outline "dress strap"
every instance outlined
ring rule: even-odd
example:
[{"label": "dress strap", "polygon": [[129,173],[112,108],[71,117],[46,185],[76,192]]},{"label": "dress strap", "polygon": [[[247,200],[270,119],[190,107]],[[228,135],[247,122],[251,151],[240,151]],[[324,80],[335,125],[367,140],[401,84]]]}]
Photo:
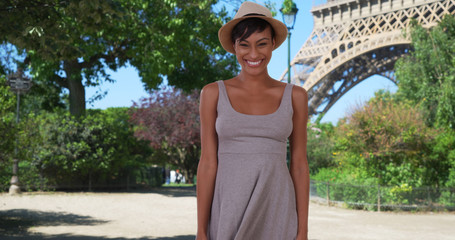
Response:
[{"label": "dress strap", "polygon": [[[279,109],[277,111],[281,108],[285,108],[288,111],[293,112],[292,103],[292,89],[294,85],[289,83],[287,83],[281,100]],[[224,83],[222,79],[217,81],[219,89],[218,108],[222,107],[220,106],[227,107],[231,107],[229,97],[228,97],[226,88]]]},{"label": "dress strap", "polygon": [[226,88],[224,83],[223,80],[219,80],[217,81],[219,90],[218,106],[222,105],[223,106],[227,106],[227,102],[228,104],[229,98],[228,99]]},{"label": "dress strap", "polygon": [[284,90],[282,102],[283,106],[287,111],[291,111],[291,113],[293,112],[292,103],[292,90],[294,85],[289,83],[288,82],[285,88],[285,92]]}]

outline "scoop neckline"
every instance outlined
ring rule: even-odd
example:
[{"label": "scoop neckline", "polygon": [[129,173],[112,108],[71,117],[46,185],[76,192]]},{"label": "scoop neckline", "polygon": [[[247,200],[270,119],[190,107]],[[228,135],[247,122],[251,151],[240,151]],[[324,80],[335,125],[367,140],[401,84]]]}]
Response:
[{"label": "scoop neckline", "polygon": [[283,104],[284,98],[288,85],[287,82],[282,95],[279,106],[274,112],[266,114],[258,114],[260,115],[254,114],[250,114],[242,113],[236,110],[232,105],[229,97],[227,91],[226,87],[223,80],[220,80],[220,81],[223,86],[223,90],[230,109],[234,112],[240,115],[247,116],[259,117],[270,116],[275,114],[281,110]]}]

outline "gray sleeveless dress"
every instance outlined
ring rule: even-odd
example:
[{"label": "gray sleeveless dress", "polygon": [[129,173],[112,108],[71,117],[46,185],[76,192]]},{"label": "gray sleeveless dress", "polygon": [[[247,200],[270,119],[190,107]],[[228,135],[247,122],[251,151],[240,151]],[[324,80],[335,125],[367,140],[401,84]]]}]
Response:
[{"label": "gray sleeveless dress", "polygon": [[233,109],[228,97],[223,81],[218,81],[219,91],[217,110],[216,129],[218,136],[218,167],[214,194],[208,231],[210,240],[292,240],[296,238],[298,224],[294,188],[286,162],[286,142],[292,131],[292,118],[293,112],[291,94],[293,85],[287,84],[279,108],[273,113],[265,115],[250,115],[240,113]]}]

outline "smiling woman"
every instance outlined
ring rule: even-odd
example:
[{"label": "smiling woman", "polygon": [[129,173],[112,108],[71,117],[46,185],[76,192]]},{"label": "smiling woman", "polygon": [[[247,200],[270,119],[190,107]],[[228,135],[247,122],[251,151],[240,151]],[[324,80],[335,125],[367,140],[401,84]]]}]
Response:
[{"label": "smiling woman", "polygon": [[262,73],[267,70],[267,66],[271,58],[273,49],[275,45],[274,38],[275,33],[268,22],[262,19],[256,18],[247,18],[236,25],[232,32],[232,40],[237,59],[243,70],[248,72],[253,75]]},{"label": "smiling woman", "polygon": [[[272,55],[272,51],[279,47],[286,39],[287,29],[283,23],[273,18],[271,12],[263,6],[249,2],[244,2],[233,19],[221,27],[218,33],[221,44],[226,51],[235,54],[242,70],[234,78],[209,84],[203,88],[200,101],[201,143],[201,154],[198,170],[197,194],[198,222],[197,239],[260,239],[307,240],[309,184],[309,174],[306,156],[306,127],[308,115],[307,102],[307,93],[303,88],[280,82],[270,77],[267,67]],[[290,172],[286,164],[286,147],[288,139],[290,143],[291,157]]]}]

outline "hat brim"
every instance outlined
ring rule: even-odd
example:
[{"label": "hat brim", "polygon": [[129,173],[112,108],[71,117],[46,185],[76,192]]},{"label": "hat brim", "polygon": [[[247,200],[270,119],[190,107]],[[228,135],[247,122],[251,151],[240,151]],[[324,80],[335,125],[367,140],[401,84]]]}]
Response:
[{"label": "hat brim", "polygon": [[271,25],[274,30],[275,34],[275,45],[273,51],[280,46],[286,39],[288,32],[286,25],[280,21],[273,18],[268,17],[264,16],[253,15],[251,16],[246,16],[234,19],[228,22],[219,29],[218,33],[218,37],[221,44],[224,49],[228,52],[235,54],[234,44],[231,39],[231,34],[234,27],[241,21],[250,18],[260,18],[266,21]]}]

